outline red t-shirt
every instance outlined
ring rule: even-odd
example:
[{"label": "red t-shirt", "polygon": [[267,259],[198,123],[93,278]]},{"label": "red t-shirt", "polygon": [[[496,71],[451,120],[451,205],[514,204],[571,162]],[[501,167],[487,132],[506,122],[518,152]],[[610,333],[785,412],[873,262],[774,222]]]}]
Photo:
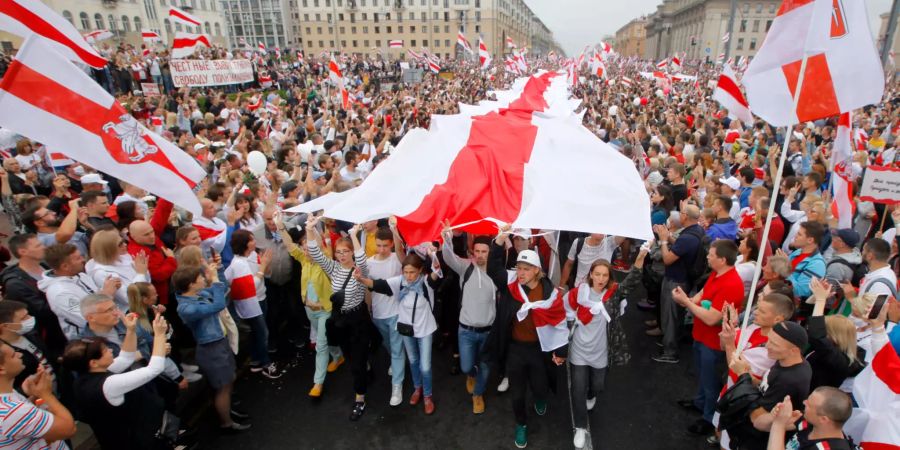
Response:
[{"label": "red t-shirt", "polygon": [[[720,276],[715,272],[711,273],[703,289],[703,300],[708,300],[712,302],[711,309],[722,311],[725,303],[730,303],[739,311],[743,304],[744,294],[743,282],[736,269],[734,267]],[[718,334],[721,330],[721,324],[711,326],[707,325],[701,320],[694,318],[693,333],[694,340],[701,343],[714,350],[721,350]]]}]

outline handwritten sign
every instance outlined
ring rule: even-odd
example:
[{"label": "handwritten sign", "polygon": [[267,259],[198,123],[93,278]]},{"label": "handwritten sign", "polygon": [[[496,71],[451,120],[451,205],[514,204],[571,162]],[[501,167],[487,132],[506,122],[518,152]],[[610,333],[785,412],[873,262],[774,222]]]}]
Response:
[{"label": "handwritten sign", "polygon": [[896,204],[900,203],[900,169],[878,166],[869,166],[866,171],[860,193],[860,199],[863,201],[870,201],[875,203]]},{"label": "handwritten sign", "polygon": [[154,83],[141,83],[141,90],[144,96],[160,96],[159,86]]},{"label": "handwritten sign", "polygon": [[241,59],[233,60],[170,60],[171,76],[176,87],[212,86],[244,83],[253,81],[253,69],[252,64],[249,60]]}]

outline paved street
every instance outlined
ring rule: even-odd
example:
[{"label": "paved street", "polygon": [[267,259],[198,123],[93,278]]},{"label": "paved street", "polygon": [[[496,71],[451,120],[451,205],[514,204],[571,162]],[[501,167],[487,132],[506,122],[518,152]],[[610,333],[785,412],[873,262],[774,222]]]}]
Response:
[{"label": "paved street", "polygon": [[[388,404],[390,381],[387,376],[388,354],[382,350],[376,365],[377,377],[370,389],[367,413],[358,423],[349,422],[348,417],[352,405],[351,378],[347,365],[328,377],[321,401],[313,401],[306,395],[312,383],[313,358],[307,354],[279,380],[269,381],[251,374],[239,381],[238,394],[242,409],[252,414],[253,430],[242,435],[217,437],[212,414],[206,414],[201,421],[201,448],[220,449],[346,449],[354,448],[385,449],[513,449],[514,425],[510,397],[495,392],[497,381],[492,378],[486,398],[487,411],[481,416],[472,415],[470,398],[465,391],[465,377],[449,375],[449,352],[434,349],[434,397],[437,409],[433,416],[424,416],[421,404],[416,408],[404,403],[393,409]],[[683,345],[681,364],[663,365],[652,362],[649,357],[657,348],[652,339],[645,336],[642,321],[650,316],[635,307],[636,299],[627,310],[626,321],[633,357],[629,365],[612,369],[607,380],[607,391],[599,396],[596,408],[590,415],[594,449],[707,449],[704,439],[688,434],[685,428],[697,417],[680,409],[674,402],[692,394],[694,386],[689,370],[691,366],[689,346]],[[560,370],[558,395],[552,396],[547,416],[538,417],[531,411],[529,418],[529,449],[571,449],[572,436],[568,399],[565,393],[565,371]],[[408,372],[405,390],[407,398],[412,389]]]}]

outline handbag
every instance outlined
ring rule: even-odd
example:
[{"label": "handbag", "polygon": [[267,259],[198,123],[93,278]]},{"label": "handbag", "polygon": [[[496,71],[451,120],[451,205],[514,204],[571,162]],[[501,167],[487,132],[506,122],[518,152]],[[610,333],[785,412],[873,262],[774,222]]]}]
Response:
[{"label": "handbag", "polygon": [[332,304],[332,317],[338,318],[342,315],[341,313],[345,300],[345,292],[350,279],[352,275],[352,271],[348,273],[348,274],[342,285],[340,290],[333,292],[330,297],[330,300]]},{"label": "handbag", "polygon": [[[404,336],[413,337],[414,335],[414,328],[416,311],[417,307],[418,293],[416,293],[411,320],[412,324],[403,323],[398,321],[396,325],[397,330],[399,334]],[[426,288],[424,295],[430,306],[431,305]]]},{"label": "handbag", "polygon": [[341,346],[344,342],[344,337],[343,328],[345,328],[349,319],[348,314],[341,311],[345,300],[345,290],[352,275],[352,270],[347,276],[340,290],[332,293],[330,297],[332,304],[332,311],[330,316],[326,321],[325,325],[326,333],[326,338],[330,345],[337,346]]}]

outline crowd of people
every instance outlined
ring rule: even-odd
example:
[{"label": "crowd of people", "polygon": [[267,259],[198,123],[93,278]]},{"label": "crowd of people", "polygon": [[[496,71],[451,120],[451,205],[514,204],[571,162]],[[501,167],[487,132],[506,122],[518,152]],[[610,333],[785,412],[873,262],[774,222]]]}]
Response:
[{"label": "crowd of people", "polygon": [[[641,355],[662,364],[680,364],[687,339],[697,380],[697,396],[676,403],[697,417],[687,430],[724,449],[853,448],[841,426],[851,417],[853,380],[888,341],[900,350],[898,287],[900,209],[856,199],[853,227],[838,228],[829,193],[837,118],[782,129],[734,120],[708,96],[717,67],[697,61],[684,65],[697,82],[645,79],[639,74],[653,63],[626,58],[610,58],[605,80],[583,71],[571,94],[583,101],[585,127],[633,161],[652,202],[653,241],[594,233],[541,232],[500,227],[496,236],[472,235],[445,223],[441,237],[431,244],[406,243],[393,217],[354,225],[311,214],[289,214],[285,209],[360,185],[412,128],[428,127],[431,114],[457,114],[459,103],[476,103],[520,76],[496,66],[485,74],[466,61],[443,61],[443,76],[426,74],[420,83],[401,83],[399,63],[354,56],[342,60],[353,102],[342,109],[323,57],[255,57],[257,80],[247,85],[193,89],[173,87],[166,55],[122,45],[104,50],[112,64],[92,74],[141,122],[173,142],[209,171],[196,193],[203,211],[196,217],[169,202],[78,162],[55,168],[44,147],[21,136],[0,170],[1,203],[13,230],[0,280],[0,379],[2,444],[22,448],[62,448],[75,431],[75,419],[90,426],[102,448],[161,448],[187,444],[175,404],[192,382],[208,385],[222,434],[248,432],[249,414],[234,407],[231,392],[241,373],[278,380],[286,369],[271,357],[283,348],[314,348],[315,371],[308,396],[327,397],[325,378],[346,364],[353,378],[349,421],[364,420],[369,389],[389,389],[369,382],[374,358],[387,358],[390,368],[389,406],[422,404],[424,415],[439,414],[441,387],[433,383],[433,349],[439,341],[450,348],[452,371],[464,374],[473,414],[484,413],[486,390],[510,391],[516,447],[528,444],[528,411],[545,415],[559,376],[568,370],[574,447],[582,448],[589,437],[589,414],[604,390],[607,372],[633,360],[622,318],[626,311],[646,310],[647,339],[659,340],[660,354]],[[856,114],[857,136],[850,175],[857,188],[868,165],[895,165],[900,112],[893,88],[884,101]],[[254,176],[246,164],[251,150],[267,155],[267,171]],[[156,83],[164,94],[152,98],[135,91],[140,82]],[[560,68],[559,60],[533,57],[531,70]],[[788,151],[781,184],[773,185],[784,140]],[[569,331],[561,340],[544,326],[564,319]],[[214,47],[205,57],[242,57]],[[889,297],[884,307],[869,311],[883,293]],[[761,277],[753,276],[762,255]]]}]

